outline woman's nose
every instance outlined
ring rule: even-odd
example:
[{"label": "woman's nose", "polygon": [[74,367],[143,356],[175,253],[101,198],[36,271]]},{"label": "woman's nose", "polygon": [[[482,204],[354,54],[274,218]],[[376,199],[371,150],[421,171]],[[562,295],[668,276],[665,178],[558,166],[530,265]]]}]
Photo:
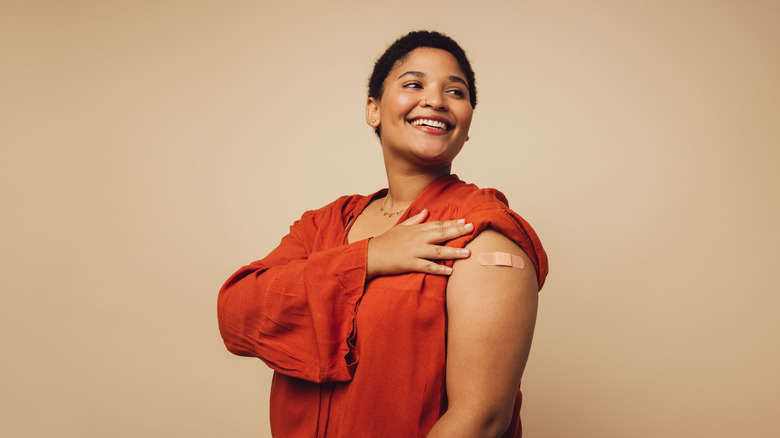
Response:
[{"label": "woman's nose", "polygon": [[431,92],[426,93],[423,97],[421,104],[423,107],[427,107],[432,108],[436,110],[446,110],[446,101],[440,92]]}]

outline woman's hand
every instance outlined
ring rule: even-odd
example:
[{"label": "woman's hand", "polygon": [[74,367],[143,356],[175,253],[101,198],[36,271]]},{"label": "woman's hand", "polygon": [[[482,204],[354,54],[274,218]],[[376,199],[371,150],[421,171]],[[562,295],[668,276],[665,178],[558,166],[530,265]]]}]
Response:
[{"label": "woman's hand", "polygon": [[440,244],[473,232],[473,224],[466,224],[464,219],[423,223],[428,215],[428,211],[424,210],[378,236],[371,238],[368,243],[367,268],[366,282],[377,276],[416,272],[441,275],[450,275],[453,270],[449,267],[434,262],[434,260],[464,259],[470,257],[470,250],[447,247]]}]

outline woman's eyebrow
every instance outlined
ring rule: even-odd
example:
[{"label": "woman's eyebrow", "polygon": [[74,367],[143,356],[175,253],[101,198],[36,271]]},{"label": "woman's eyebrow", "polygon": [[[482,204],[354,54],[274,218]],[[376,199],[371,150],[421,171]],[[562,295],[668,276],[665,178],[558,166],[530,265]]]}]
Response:
[{"label": "woman's eyebrow", "polygon": [[452,75],[448,77],[450,81],[462,83],[464,86],[468,87],[468,85],[466,81],[460,77],[458,76]]},{"label": "woman's eyebrow", "polygon": [[[418,71],[408,71],[399,75],[397,79],[400,79],[405,76],[424,77],[426,76],[425,73]],[[457,82],[462,84],[468,87],[467,82],[462,78],[458,76],[454,75],[449,75],[448,79],[453,82]]]},{"label": "woman's eyebrow", "polygon": [[409,75],[417,77],[424,77],[425,75],[424,73],[417,71],[407,71],[398,76],[397,80],[405,76]]}]

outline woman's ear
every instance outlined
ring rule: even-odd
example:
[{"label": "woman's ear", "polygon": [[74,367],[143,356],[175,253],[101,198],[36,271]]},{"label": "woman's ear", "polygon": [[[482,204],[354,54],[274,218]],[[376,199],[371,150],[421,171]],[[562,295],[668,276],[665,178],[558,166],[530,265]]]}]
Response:
[{"label": "woman's ear", "polygon": [[380,117],[379,104],[377,100],[371,97],[367,99],[366,114],[366,120],[367,124],[373,128],[379,127],[380,121]]}]

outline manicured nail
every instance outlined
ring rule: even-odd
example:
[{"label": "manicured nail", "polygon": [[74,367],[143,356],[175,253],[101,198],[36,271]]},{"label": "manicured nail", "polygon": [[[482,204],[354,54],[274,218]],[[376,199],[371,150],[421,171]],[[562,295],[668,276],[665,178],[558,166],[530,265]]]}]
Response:
[{"label": "manicured nail", "polygon": [[471,223],[467,224],[465,224],[464,228],[467,230],[472,230],[474,227],[475,226]]},{"label": "manicured nail", "polygon": [[459,219],[458,221],[457,219],[457,224],[460,225],[461,225],[465,224],[465,219]]},{"label": "manicured nail", "polygon": [[443,271],[444,271],[445,274],[450,274],[452,273],[452,269],[451,267],[447,267],[445,266]]},{"label": "manicured nail", "polygon": [[459,255],[466,256],[468,256],[470,254],[470,250],[468,249],[461,249],[458,251]]}]

